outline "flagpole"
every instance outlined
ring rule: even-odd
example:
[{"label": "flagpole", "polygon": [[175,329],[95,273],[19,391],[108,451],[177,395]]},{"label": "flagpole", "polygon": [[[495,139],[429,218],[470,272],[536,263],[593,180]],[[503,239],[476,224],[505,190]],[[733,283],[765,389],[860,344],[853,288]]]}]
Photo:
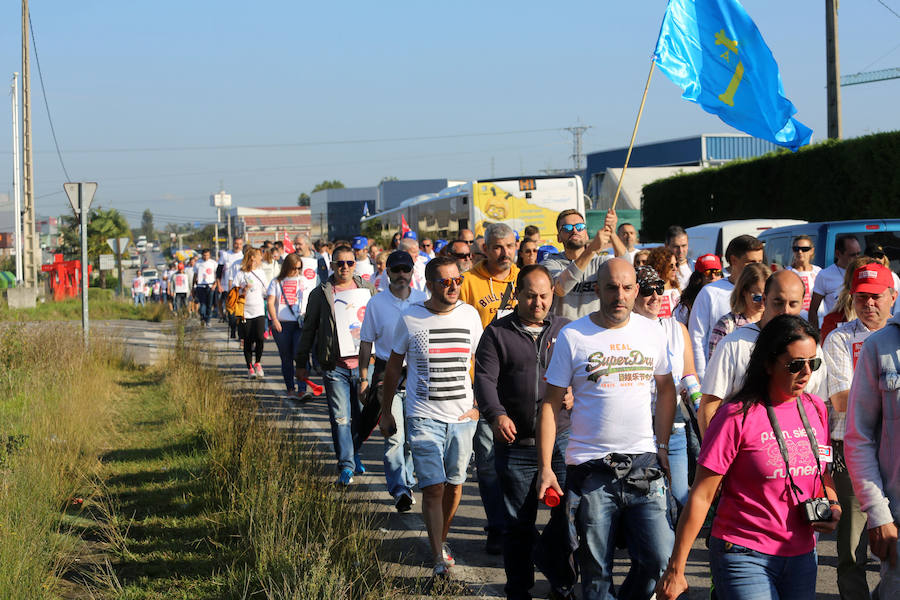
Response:
[{"label": "flagpole", "polygon": [[655,66],[655,60],[651,60],[651,64],[639,109],[624,164],[622,172],[619,178],[613,202],[610,210],[615,210],[622,186],[636,137],[636,135],[641,118]]}]

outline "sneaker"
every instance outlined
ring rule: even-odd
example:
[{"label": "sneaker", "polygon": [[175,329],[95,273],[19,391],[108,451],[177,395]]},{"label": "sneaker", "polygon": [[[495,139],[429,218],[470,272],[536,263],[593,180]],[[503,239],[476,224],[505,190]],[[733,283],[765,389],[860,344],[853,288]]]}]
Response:
[{"label": "sneaker", "polygon": [[354,457],[355,464],[354,475],[360,475],[366,473],[366,469],[357,453]]},{"label": "sneaker", "polygon": [[449,566],[455,566],[456,563],[449,546],[446,542],[442,546],[442,554],[443,562]]},{"label": "sneaker", "polygon": [[264,376],[264,372],[262,367],[260,363],[256,362],[254,366],[256,371],[256,374],[258,378],[263,378]]},{"label": "sneaker", "polygon": [[313,399],[313,395],[308,392],[304,392],[301,396],[298,391],[298,395],[297,400],[300,403],[304,403],[308,402]]},{"label": "sneaker", "polygon": [[349,486],[353,481],[353,472],[350,468],[346,468],[341,471],[338,479],[338,483],[343,486]]},{"label": "sneaker", "polygon": [[257,376],[256,372],[251,366],[249,369],[248,378],[251,379],[255,379]]},{"label": "sneaker", "polygon": [[444,562],[440,562],[434,566],[433,573],[433,579],[445,580],[450,578],[450,565]]},{"label": "sneaker", "polygon": [[415,502],[415,500],[410,492],[404,492],[396,497],[395,506],[398,513],[402,513],[409,512]]},{"label": "sneaker", "polygon": [[503,551],[503,536],[502,531],[495,529],[488,529],[485,549],[488,554],[495,555],[500,555]]}]

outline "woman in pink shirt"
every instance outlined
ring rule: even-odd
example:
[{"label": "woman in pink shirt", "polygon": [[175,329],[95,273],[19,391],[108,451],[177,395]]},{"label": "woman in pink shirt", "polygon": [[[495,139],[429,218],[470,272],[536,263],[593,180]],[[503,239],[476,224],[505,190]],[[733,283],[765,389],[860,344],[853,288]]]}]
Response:
[{"label": "woman in pink shirt", "polygon": [[830,474],[824,470],[830,457],[827,411],[821,399],[803,392],[812,372],[822,365],[816,355],[817,333],[803,318],[784,314],[770,321],[760,334],[748,364],[744,387],[713,418],[702,444],[696,476],[685,511],[679,521],[674,549],[666,570],[657,587],[658,599],[675,599],[688,588],[684,573],[688,555],[721,483],[721,492],[709,541],[711,573],[718,599],[815,599],[816,574],[815,532],[833,532],[841,513]]}]

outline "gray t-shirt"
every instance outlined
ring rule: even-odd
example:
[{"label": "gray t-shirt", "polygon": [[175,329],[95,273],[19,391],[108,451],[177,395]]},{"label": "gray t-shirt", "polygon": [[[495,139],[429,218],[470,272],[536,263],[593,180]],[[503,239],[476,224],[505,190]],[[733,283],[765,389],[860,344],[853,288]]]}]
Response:
[{"label": "gray t-shirt", "polygon": [[565,296],[555,296],[552,309],[554,314],[568,318],[573,321],[599,309],[600,301],[596,293],[597,269],[605,262],[613,257],[612,253],[606,251],[592,258],[585,271],[580,271],[573,260],[566,257],[564,253],[557,253],[547,256],[542,263],[550,272],[555,283],[561,282],[563,289],[567,292]]}]

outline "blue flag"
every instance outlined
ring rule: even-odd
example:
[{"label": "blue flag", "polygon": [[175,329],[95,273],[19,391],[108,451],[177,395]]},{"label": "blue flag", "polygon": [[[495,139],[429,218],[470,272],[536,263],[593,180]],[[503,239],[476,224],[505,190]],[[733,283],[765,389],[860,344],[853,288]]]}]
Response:
[{"label": "blue flag", "polygon": [[368,217],[371,215],[370,214],[367,201],[366,203],[365,201],[363,211],[363,215],[364,217]]},{"label": "blue flag", "polygon": [[737,0],[669,0],[654,55],[654,62],[671,80],[682,88],[684,99],[698,103],[706,111],[716,115],[726,123],[749,134],[795,151],[810,140],[813,131],[793,118],[797,108],[785,97],[777,63],[757,27]]}]

